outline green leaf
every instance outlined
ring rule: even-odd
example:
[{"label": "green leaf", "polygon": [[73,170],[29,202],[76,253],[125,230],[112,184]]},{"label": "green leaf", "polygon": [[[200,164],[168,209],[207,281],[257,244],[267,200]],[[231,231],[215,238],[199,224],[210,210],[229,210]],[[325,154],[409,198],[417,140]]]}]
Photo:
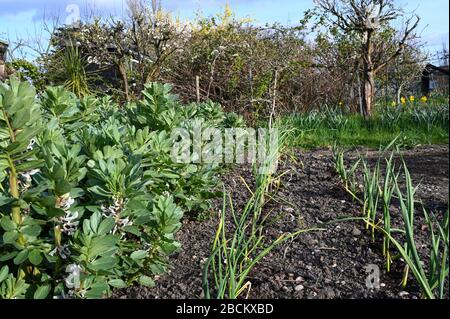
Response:
[{"label": "green leaf", "polygon": [[21,279],[17,279],[14,284],[13,293],[11,297],[12,299],[16,299],[18,298],[23,299],[25,296],[26,292],[29,287],[29,284],[26,283],[25,280]]},{"label": "green leaf", "polygon": [[91,246],[89,252],[88,258],[91,259],[97,256],[100,256],[112,251],[113,250],[117,249],[116,245],[118,240],[116,236],[112,235],[107,235],[109,236],[101,237],[96,237],[92,239]]},{"label": "green leaf", "polygon": [[112,269],[118,262],[118,259],[115,257],[102,257],[90,263],[89,268],[90,268],[95,271],[106,270]]},{"label": "green leaf", "polygon": [[55,164],[52,171],[52,179],[56,180],[54,181],[60,180],[64,181],[64,179],[66,175],[66,173],[63,167],[59,164]]},{"label": "green leaf", "polygon": [[148,256],[148,252],[143,250],[139,250],[134,252],[129,256],[134,260],[138,260],[146,258]]},{"label": "green leaf", "polygon": [[19,172],[23,172],[39,168],[44,164],[44,161],[42,160],[30,160],[16,166],[17,171]]},{"label": "green leaf", "polygon": [[93,231],[97,233],[98,231],[99,224],[101,219],[101,214],[99,213],[93,213],[90,218],[90,227]]},{"label": "green leaf", "polygon": [[3,240],[5,244],[11,244],[15,243],[19,236],[19,233],[16,231],[13,231],[9,232],[5,232],[3,235]]},{"label": "green leaf", "polygon": [[22,152],[26,150],[27,146],[28,146],[26,142],[25,143],[16,141],[8,145],[6,148],[7,153],[14,155]]},{"label": "green leaf", "polygon": [[146,287],[152,288],[155,287],[155,283],[152,278],[142,275],[144,276],[140,276],[138,282],[142,285]]},{"label": "green leaf", "polygon": [[0,255],[0,261],[5,262],[3,261],[7,261],[14,258],[16,255],[17,257],[18,252],[17,251],[13,251],[2,255]]},{"label": "green leaf", "polygon": [[12,127],[17,129],[23,127],[29,121],[31,116],[29,108],[25,108],[18,110],[14,117],[14,119],[11,124],[12,124]]},{"label": "green leaf", "polygon": [[95,283],[91,288],[91,289],[86,292],[85,297],[89,299],[99,299],[103,298],[106,292],[108,291],[109,287],[106,283]]},{"label": "green leaf", "polygon": [[110,286],[114,287],[115,288],[122,289],[127,287],[127,285],[124,280],[118,279],[113,279],[108,282]]},{"label": "green leaf", "polygon": [[105,235],[109,233],[114,228],[115,224],[115,219],[113,218],[107,218],[100,223],[97,233],[100,235]]},{"label": "green leaf", "polygon": [[49,284],[45,284],[43,285],[38,287],[35,292],[34,295],[34,299],[45,299],[49,294],[51,290],[51,285]]},{"label": "green leaf", "polygon": [[127,203],[126,208],[130,210],[146,210],[147,208],[147,203],[144,201],[133,199]]},{"label": "green leaf", "polygon": [[181,177],[177,174],[166,171],[167,172],[162,172],[161,175],[166,178],[169,179],[177,179]]},{"label": "green leaf", "polygon": [[102,197],[107,197],[107,198],[111,196],[112,194],[112,193],[108,191],[97,185],[90,187],[89,190],[90,191],[93,193]]},{"label": "green leaf", "polygon": [[127,226],[123,227],[123,229],[126,233],[127,232],[133,234],[137,236],[141,236],[141,233],[138,227],[134,226]]},{"label": "green leaf", "polygon": [[138,226],[148,224],[151,220],[152,222],[152,216],[149,214],[145,215],[139,216],[134,220],[134,224]]},{"label": "green leaf", "polygon": [[164,251],[165,254],[169,255],[175,252],[181,248],[181,245],[177,242],[173,241],[175,242],[166,242],[161,244],[161,248],[163,252]]},{"label": "green leaf", "polygon": [[16,134],[16,140],[20,142],[26,142],[28,143],[31,139],[39,134],[42,129],[43,128],[36,126],[38,127],[27,127],[23,129],[23,130]]},{"label": "green leaf", "polygon": [[27,260],[28,254],[28,250],[26,249],[24,250],[23,250],[13,259],[14,264],[19,265],[26,261]]},{"label": "green leaf", "polygon": [[9,267],[7,265],[3,266],[0,270],[0,283],[6,279],[9,273]]},{"label": "green leaf", "polygon": [[36,249],[34,249],[28,254],[28,258],[31,263],[36,266],[40,265],[43,259],[43,257],[40,251]]},{"label": "green leaf", "polygon": [[65,194],[70,193],[72,186],[70,183],[63,179],[57,179],[55,182],[55,193],[59,196],[61,196]]},{"label": "green leaf", "polygon": [[55,207],[56,203],[56,197],[54,196],[46,196],[40,199],[40,204],[45,207]]},{"label": "green leaf", "polygon": [[46,209],[46,215],[51,218],[60,217],[65,215],[66,213],[65,211],[59,208],[53,207],[51,207]]},{"label": "green leaf", "polygon": [[152,264],[150,265],[150,269],[153,274],[158,275],[162,274],[166,272],[166,267],[162,264],[158,263],[156,264]]},{"label": "green leaf", "polygon": [[28,225],[30,226],[25,226],[20,229],[20,232],[25,235],[32,237],[38,237],[41,232],[41,227],[38,225]]},{"label": "green leaf", "polygon": [[15,230],[17,227],[17,225],[12,221],[10,217],[6,216],[5,216],[1,218],[0,223],[1,227],[7,232],[9,232]]}]

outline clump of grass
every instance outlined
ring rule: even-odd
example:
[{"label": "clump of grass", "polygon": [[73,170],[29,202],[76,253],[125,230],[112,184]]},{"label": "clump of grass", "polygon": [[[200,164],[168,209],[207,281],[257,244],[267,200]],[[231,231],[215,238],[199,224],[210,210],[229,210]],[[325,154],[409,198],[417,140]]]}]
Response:
[{"label": "clump of grass", "polygon": [[[403,192],[399,185],[401,173],[396,171],[394,163],[395,152],[391,152],[390,156],[386,159],[386,168],[383,175],[380,168],[380,159],[376,164],[374,169],[370,169],[366,159],[362,157],[357,161],[362,163],[363,169],[363,194],[352,193],[353,196],[363,196],[364,218],[367,228],[371,228],[372,239],[375,239],[375,231],[381,232],[383,236],[383,245],[382,250],[386,260],[386,267],[389,272],[393,261],[390,248],[395,248],[399,255],[405,263],[401,285],[405,288],[411,272],[421,288],[424,297],[431,299],[445,297],[444,288],[449,272],[448,243],[449,239],[449,213],[448,209],[440,223],[434,215],[428,213],[423,207],[424,216],[430,231],[430,248],[429,267],[425,268],[425,263],[419,254],[414,236],[414,218],[417,200],[415,197],[416,189],[413,185],[410,173],[404,160],[402,160],[402,170],[406,186]],[[398,199],[403,222],[403,227],[399,229],[392,228],[391,221],[391,203],[393,198]],[[343,162],[343,154],[335,158],[335,165],[340,176],[344,178],[349,175]],[[376,219],[380,201],[383,207],[382,219]],[[403,242],[400,238],[405,238]]]},{"label": "clump of grass", "polygon": [[398,180],[399,176],[395,174],[395,168],[393,163],[394,153],[391,153],[390,157],[386,161],[386,168],[384,176],[383,186],[381,195],[382,199],[383,209],[383,221],[384,231],[387,235],[383,236],[383,255],[386,259],[386,268],[389,273],[392,262],[392,257],[390,251],[390,242],[389,237],[391,234],[391,221],[390,210],[391,202],[393,197],[394,189],[393,180]]},{"label": "clump of grass", "polygon": [[[235,299],[241,296],[246,292],[248,297],[251,287],[251,283],[248,279],[248,275],[255,266],[276,247],[289,240],[295,238],[301,234],[307,232],[320,230],[317,228],[302,230],[292,233],[283,234],[268,244],[264,234],[267,216],[263,216],[263,208],[267,201],[269,188],[277,179],[271,169],[277,160],[285,141],[286,134],[282,134],[277,147],[271,150],[261,167],[255,167],[256,177],[256,187],[241,213],[236,212],[233,206],[232,199],[224,191],[223,206],[220,215],[219,225],[212,245],[211,254],[204,268],[203,281],[204,298],[211,299],[213,292],[216,299]],[[230,210],[232,227],[227,229],[227,214]]]},{"label": "clump of grass", "polygon": [[447,144],[449,137],[449,111],[448,100],[432,99],[426,104],[422,104],[394,107],[379,107],[371,119],[366,119],[358,114],[350,113],[338,108],[333,108],[289,115],[281,118],[281,123],[297,129],[290,134],[288,141],[289,145],[308,148],[331,146],[337,141],[341,146],[350,147],[357,145],[377,148],[388,145],[395,137],[400,136],[398,141],[405,147],[410,147],[420,144]]},{"label": "clump of grass", "polygon": [[[363,212],[367,219],[372,223],[367,223],[366,228],[368,230],[371,224],[377,224],[376,216],[377,212],[380,195],[379,180],[380,182],[380,163],[378,160],[373,170],[370,167],[367,162],[367,161],[362,160],[363,172],[363,185],[364,189],[363,196]],[[375,239],[375,230],[372,226],[372,236],[373,242]]]},{"label": "clump of grass", "polygon": [[85,59],[81,54],[78,47],[71,43],[66,48],[63,57],[63,65],[65,69],[65,74],[66,80],[64,84],[65,88],[73,93],[79,97],[83,97],[91,94],[88,84],[88,76],[86,71],[86,67],[87,63]]},{"label": "clump of grass", "polygon": [[449,272],[448,245],[449,247],[449,210],[446,211],[441,222],[432,214],[429,214],[423,207],[423,213],[428,227],[430,231],[429,246],[430,250],[429,263],[429,267],[425,269],[425,260],[419,255],[417,245],[414,234],[414,218],[415,210],[414,206],[415,200],[414,198],[415,192],[410,174],[404,161],[403,166],[405,174],[406,188],[405,194],[403,194],[399,187],[398,178],[392,175],[395,186],[395,191],[398,197],[404,225],[404,230],[400,231],[404,234],[405,240],[403,244],[384,229],[379,228],[389,240],[394,245],[406,264],[402,281],[403,288],[407,285],[409,272],[411,272],[420,286],[424,297],[431,299],[439,298],[442,299],[445,297],[445,282]]},{"label": "clump of grass", "polygon": [[356,173],[358,169],[361,162],[361,158],[353,164],[350,169],[347,169],[345,165],[345,155],[343,150],[337,148],[335,144],[333,148],[334,158],[334,166],[335,170],[340,177],[343,183],[345,190],[351,195],[353,199],[361,203],[361,200],[357,196],[358,188],[358,183],[356,179]]}]

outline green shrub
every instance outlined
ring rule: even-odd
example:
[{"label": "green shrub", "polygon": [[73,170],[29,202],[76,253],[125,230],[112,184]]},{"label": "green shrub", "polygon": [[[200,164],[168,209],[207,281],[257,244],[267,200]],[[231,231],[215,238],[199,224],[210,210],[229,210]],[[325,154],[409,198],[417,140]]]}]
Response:
[{"label": "green shrub", "polygon": [[[80,100],[62,88],[50,88],[37,100],[35,91],[30,84],[12,79],[9,84],[0,84],[0,260],[0,298],[45,298],[49,297],[98,298],[110,295],[113,288],[123,288],[135,282],[152,287],[154,276],[168,270],[168,256],[180,248],[173,235],[182,227],[180,222],[184,211],[207,208],[204,200],[214,195],[209,189],[214,186],[215,166],[195,164],[177,164],[170,159],[172,141],[169,130],[184,121],[195,118],[199,113],[205,118],[215,118],[219,123],[218,106],[210,110],[201,105],[188,106],[205,111],[188,113],[174,108],[180,105],[167,86],[152,84],[146,88],[144,101],[138,102],[139,106],[116,107],[108,98],[100,99],[88,96]],[[176,120],[166,121],[170,113]],[[159,107],[158,114],[150,111]]]},{"label": "green shrub", "polygon": [[45,79],[44,75],[38,66],[26,60],[22,59],[17,59],[10,62],[9,66],[15,70],[15,73],[20,79],[24,81],[26,80],[32,83],[36,89],[36,90],[41,91],[45,88],[46,79]]}]

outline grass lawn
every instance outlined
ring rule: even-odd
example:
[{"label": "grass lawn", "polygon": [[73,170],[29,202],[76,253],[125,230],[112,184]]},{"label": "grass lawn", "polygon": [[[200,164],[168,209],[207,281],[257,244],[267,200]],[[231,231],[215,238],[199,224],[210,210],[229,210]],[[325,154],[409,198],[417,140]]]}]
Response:
[{"label": "grass lawn", "polygon": [[376,148],[387,145],[397,137],[400,144],[405,147],[428,144],[449,144],[449,129],[448,106],[443,107],[436,107],[411,109],[406,111],[401,111],[385,109],[376,113],[370,120],[365,120],[361,115],[347,114],[338,110],[328,110],[320,112],[290,115],[279,120],[280,125],[291,129],[288,140],[288,145],[295,147],[300,147],[308,149],[329,146],[336,144],[344,147],[363,146]]}]

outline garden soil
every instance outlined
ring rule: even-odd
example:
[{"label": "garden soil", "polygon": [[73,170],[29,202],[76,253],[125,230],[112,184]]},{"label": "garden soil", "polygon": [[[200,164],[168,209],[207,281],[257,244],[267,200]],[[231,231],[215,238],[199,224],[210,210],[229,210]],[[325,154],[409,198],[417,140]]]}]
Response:
[{"label": "garden soil", "polygon": [[[382,240],[378,235],[374,241],[362,222],[333,222],[348,217],[362,217],[362,208],[343,189],[339,178],[334,171],[332,150],[328,149],[320,149],[312,151],[293,150],[280,161],[277,174],[283,174],[277,187],[273,189],[273,199],[265,206],[265,212],[268,216],[265,236],[268,243],[284,233],[289,233],[327,223],[325,230],[304,234],[276,248],[255,267],[248,279],[252,288],[241,297],[261,299],[280,298],[300,299],[317,298],[329,299],[356,298],[400,298],[411,299],[420,298],[420,290],[411,275],[407,288],[400,287],[403,265],[400,260],[394,262],[390,273],[386,272],[381,251]],[[177,236],[182,246],[181,251],[171,257],[171,271],[157,278],[155,289],[136,286],[114,292],[114,298],[153,299],[202,298],[202,278],[203,266],[209,255],[212,241],[218,224],[219,212],[222,206],[221,200],[215,200],[210,218],[200,221],[186,218]],[[426,208],[439,217],[447,210],[449,194],[449,150],[447,146],[423,146],[401,152],[413,177],[414,184],[418,185],[417,196]],[[254,184],[251,167],[236,167],[225,172],[221,178],[232,198],[235,211],[241,211],[250,195],[242,177],[251,188]],[[426,254],[429,233],[420,205],[416,205],[415,234],[421,253]],[[377,151],[358,149],[347,154],[347,163],[352,163],[359,154],[368,156],[370,163],[374,164],[380,155]],[[401,219],[397,204],[393,202],[393,225],[400,225]],[[378,268],[380,273],[379,282],[372,280]]]}]

